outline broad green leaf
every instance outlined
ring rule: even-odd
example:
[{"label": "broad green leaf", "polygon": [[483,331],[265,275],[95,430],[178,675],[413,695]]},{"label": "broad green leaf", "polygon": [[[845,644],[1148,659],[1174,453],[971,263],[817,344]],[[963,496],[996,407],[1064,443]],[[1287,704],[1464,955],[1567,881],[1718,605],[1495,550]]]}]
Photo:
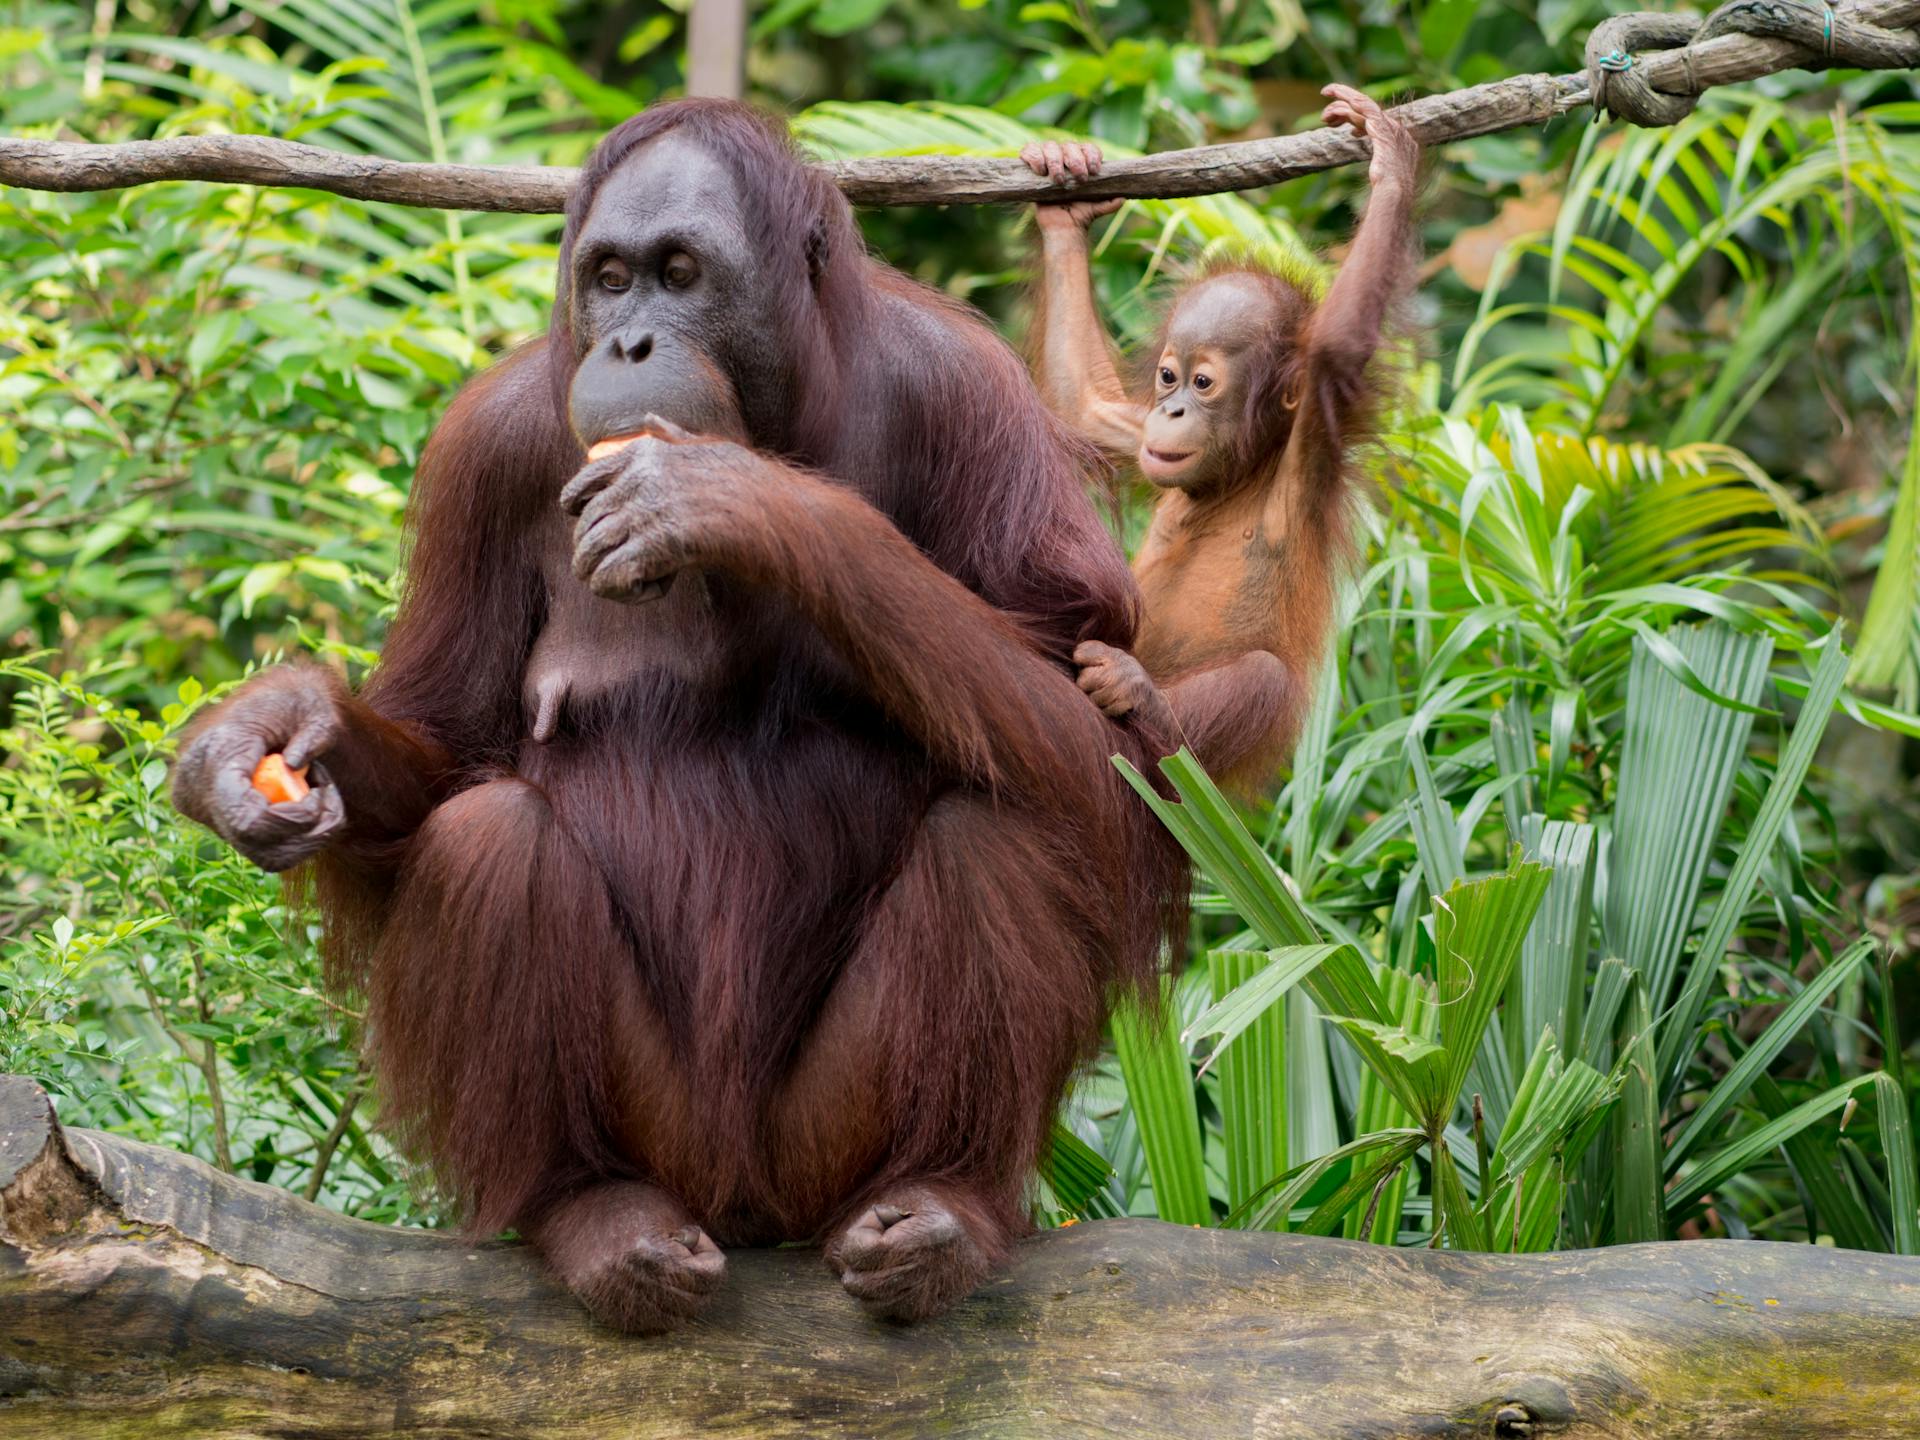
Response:
[{"label": "broad green leaf", "polygon": [[[1287,990],[1299,973],[1282,983],[1273,978],[1288,967],[1289,952],[1227,949],[1211,950],[1207,958],[1215,1004],[1188,1028],[1183,1043],[1197,1032],[1223,1036],[1207,1063],[1219,1062],[1218,1096],[1226,1173],[1228,1210],[1239,1210],[1270,1179],[1288,1169],[1287,1104]],[[1224,1008],[1229,1012],[1217,1030],[1213,1018]]]},{"label": "broad green leaf", "polygon": [[[1605,926],[1609,948],[1640,974],[1655,1012],[1666,1007],[1685,939],[1752,724],[1749,712],[1724,707],[1682,685],[1656,658],[1645,633],[1634,639],[1615,814]],[[1675,627],[1663,641],[1714,689],[1750,706],[1760,695],[1772,646],[1765,638],[1744,636],[1716,623],[1694,627]]]},{"label": "broad green leaf", "polygon": [[1595,872],[1594,833],[1590,825],[1529,815],[1522,824],[1520,837],[1528,858],[1548,866],[1552,874],[1538,914],[1527,933],[1518,964],[1509,982],[1503,1029],[1514,1068],[1522,1066],[1529,1046],[1548,1028],[1571,1050],[1579,1049],[1585,1002]]},{"label": "broad green leaf", "polygon": [[1645,988],[1636,975],[1620,1025],[1621,1099],[1614,1113],[1615,1153],[1613,1157],[1614,1243],[1631,1243],[1667,1239],[1662,1202],[1659,1113],[1651,1012]]},{"label": "broad green leaf", "polygon": [[1330,1017],[1353,1041],[1371,1069],[1418,1122],[1430,1130],[1442,1123],[1451,1106],[1446,1086],[1446,1051],[1438,1044],[1401,1027],[1391,1027],[1351,1017]]},{"label": "broad green leaf", "polygon": [[1488,1236],[1461,1181],[1451,1150],[1443,1144],[1433,1148],[1435,1232],[1443,1234],[1451,1249],[1485,1251],[1490,1248]]},{"label": "broad green leaf", "polygon": [[1056,1119],[1051,1129],[1049,1143],[1041,1158],[1040,1173],[1064,1209],[1081,1218],[1111,1217],[1115,1212],[1107,1187],[1113,1176],[1112,1166],[1096,1151]]},{"label": "broad green leaf", "polygon": [[1456,1102],[1498,1001],[1504,994],[1521,947],[1552,876],[1545,866],[1517,859],[1508,872],[1473,882],[1457,883],[1434,901],[1434,935],[1438,982],[1439,1038],[1447,1056],[1441,1079],[1440,1110],[1432,1119],[1444,1120]]},{"label": "broad green leaf", "polygon": [[1384,1167],[1402,1163],[1416,1153],[1425,1136],[1415,1129],[1399,1128],[1370,1133],[1292,1169],[1260,1189],[1242,1209],[1229,1215],[1225,1223],[1228,1227],[1254,1229],[1276,1228],[1325,1175],[1342,1162],[1383,1151],[1388,1152],[1371,1163]]},{"label": "broad green leaf", "polygon": [[[1234,904],[1238,913],[1271,949],[1324,943],[1324,939],[1302,910],[1289,884],[1257,844],[1187,749],[1160,762],[1180,801],[1166,802],[1122,756],[1113,761],[1141,797]],[[1371,971],[1357,953],[1341,949],[1326,957],[1303,982],[1322,1010],[1382,1021],[1383,1003]]]},{"label": "broad green leaf", "polygon": [[[1219,1037],[1203,1070],[1220,1057],[1246,1029],[1332,954],[1351,947],[1328,944],[1285,948],[1262,952],[1225,950],[1210,952],[1210,961],[1219,956],[1221,968],[1217,974],[1237,973],[1243,975],[1192,1023],[1182,1035],[1183,1044],[1211,1036]],[[1230,973],[1225,966],[1244,967]]]},{"label": "broad green leaf", "polygon": [[1706,931],[1693,958],[1678,1003],[1662,1027],[1658,1058],[1665,1096],[1670,1102],[1689,1056],[1698,1044],[1696,1029],[1711,986],[1764,863],[1787,822],[1825,730],[1845,676],[1846,661],[1838,625],[1824,641],[1806,704],[1782,753],[1774,777],[1727,880]]},{"label": "broad green leaf", "polygon": [[1147,1016],[1131,1003],[1116,1011],[1112,1021],[1113,1040],[1153,1184],[1156,1209],[1161,1219],[1181,1224],[1207,1225],[1212,1223],[1190,1064],[1178,1037],[1172,997],[1168,995],[1158,1016]]}]

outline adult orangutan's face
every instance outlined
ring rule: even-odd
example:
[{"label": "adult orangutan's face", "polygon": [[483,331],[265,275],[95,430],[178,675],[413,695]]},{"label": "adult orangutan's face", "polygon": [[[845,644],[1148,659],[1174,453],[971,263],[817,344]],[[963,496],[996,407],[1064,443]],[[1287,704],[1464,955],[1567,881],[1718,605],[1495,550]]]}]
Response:
[{"label": "adult orangutan's face", "polygon": [[671,131],[642,145],[603,184],[575,241],[570,279],[570,313],[577,368],[569,392],[570,422],[583,445],[637,433],[651,414],[687,429],[770,448],[779,434],[791,386],[786,357],[768,352],[767,319],[776,294],[766,245],[754,243],[731,169],[690,139]]}]

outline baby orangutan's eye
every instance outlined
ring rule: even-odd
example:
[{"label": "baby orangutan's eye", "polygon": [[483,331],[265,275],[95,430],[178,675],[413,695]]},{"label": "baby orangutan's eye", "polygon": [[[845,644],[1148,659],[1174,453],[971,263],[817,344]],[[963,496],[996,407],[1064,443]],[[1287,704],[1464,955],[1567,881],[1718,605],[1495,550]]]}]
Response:
[{"label": "baby orangutan's eye", "polygon": [[1212,388],[1214,382],[1211,377],[1205,374],[1199,374],[1194,377],[1193,384],[1196,389],[1203,392]]},{"label": "baby orangutan's eye", "polygon": [[1170,387],[1176,383],[1176,377],[1173,371],[1167,367],[1161,367],[1159,371],[1159,380],[1162,385]]}]

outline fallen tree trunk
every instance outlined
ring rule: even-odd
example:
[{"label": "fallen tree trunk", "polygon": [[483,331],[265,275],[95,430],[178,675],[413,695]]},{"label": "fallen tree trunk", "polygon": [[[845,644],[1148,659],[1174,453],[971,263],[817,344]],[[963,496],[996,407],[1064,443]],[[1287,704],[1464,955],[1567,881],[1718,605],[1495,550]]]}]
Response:
[{"label": "fallen tree trunk", "polygon": [[[104,145],[0,137],[0,184],[57,191],[94,191],[168,180],[198,180],[318,189],[357,199],[443,209],[548,213],[562,210],[576,171],[561,167],[501,167],[392,161],[261,136],[208,135]],[[1169,198],[1215,194],[1260,187],[1368,159],[1371,147],[1349,130],[1322,130],[1109,160],[1099,177],[1073,185],[1077,198]],[[1015,159],[926,155],[829,161],[822,166],[854,204],[885,206],[962,203],[1017,203],[1060,198],[1060,191]],[[1546,121],[1590,103],[1586,75],[1522,75],[1408,101],[1394,111],[1428,147]],[[1689,95],[1818,61],[1800,44],[1756,35],[1728,34],[1679,50],[1649,53],[1634,60],[1655,90]],[[1920,0],[1845,0],[1834,9],[1848,18],[1895,30],[1920,22]]]},{"label": "fallen tree trunk", "polygon": [[61,1132],[44,1095],[27,1080],[0,1076],[0,1433],[12,1440],[160,1437],[928,1436],[1359,1437],[1462,1435],[1633,1437],[1911,1437],[1920,1433],[1920,1261],[1759,1242],[1692,1242],[1513,1259],[1118,1220],[1051,1232],[1025,1243],[1007,1272],[944,1320],[906,1331],[865,1320],[808,1250],[735,1252],[724,1297],[698,1329],[661,1341],[599,1330],[522,1247],[359,1223],[168,1151],[92,1131]]},{"label": "fallen tree trunk", "polygon": [[12,1440],[159,1437],[931,1436],[1360,1437],[1465,1435],[1627,1437],[1912,1437],[1920,1433],[1920,1260],[1757,1242],[1669,1243],[1530,1257],[1494,1257],[1118,1220],[1051,1232],[1023,1244],[1010,1270],[944,1320],[906,1331],[865,1320],[808,1250],[734,1252],[725,1296],[697,1330],[657,1341],[597,1329],[522,1247],[367,1225],[154,1146],[57,1125],[43,1092],[23,1079],[0,1076],[0,1433]]}]

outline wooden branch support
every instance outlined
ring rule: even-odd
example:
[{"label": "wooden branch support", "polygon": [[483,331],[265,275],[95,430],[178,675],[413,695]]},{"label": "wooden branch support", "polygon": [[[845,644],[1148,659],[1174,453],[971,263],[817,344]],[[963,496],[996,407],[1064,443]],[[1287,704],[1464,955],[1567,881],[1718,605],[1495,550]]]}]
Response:
[{"label": "wooden branch support", "polygon": [[[0,184],[56,191],[95,191],[169,180],[194,180],[318,189],[357,199],[445,209],[550,213],[562,210],[575,173],[563,167],[499,167],[399,162],[258,136],[210,135],[104,145],[0,137]],[[1081,198],[1171,198],[1246,190],[1365,160],[1370,147],[1343,127],[1110,160],[1098,178],[1072,187]],[[1016,160],[957,156],[843,159],[823,166],[854,204],[885,206],[966,203],[1017,203],[1060,198],[1060,191]],[[1532,74],[1413,100],[1395,108],[1428,147],[1545,121],[1588,104],[1585,74]],[[1729,34],[1680,51],[1648,54],[1635,60],[1653,87],[1678,94],[1735,83],[1805,64],[1808,52],[1787,41]],[[1893,30],[1920,22],[1920,0],[1858,0],[1835,7],[1840,14]]]},{"label": "wooden branch support", "polygon": [[599,1330],[522,1247],[359,1223],[169,1151],[88,1130],[62,1133],[41,1090],[22,1078],[0,1077],[0,1432],[10,1440],[105,1440],[109,1437],[741,1437],[1218,1437],[1581,1436],[1639,1440],[1920,1435],[1920,1260],[1760,1242],[1690,1242],[1524,1257],[1496,1257],[1126,1221],[1085,1224],[1025,1241],[1008,1271],[942,1321],[906,1331],[867,1321],[806,1249],[733,1253],[725,1295],[698,1329],[658,1341]]}]

